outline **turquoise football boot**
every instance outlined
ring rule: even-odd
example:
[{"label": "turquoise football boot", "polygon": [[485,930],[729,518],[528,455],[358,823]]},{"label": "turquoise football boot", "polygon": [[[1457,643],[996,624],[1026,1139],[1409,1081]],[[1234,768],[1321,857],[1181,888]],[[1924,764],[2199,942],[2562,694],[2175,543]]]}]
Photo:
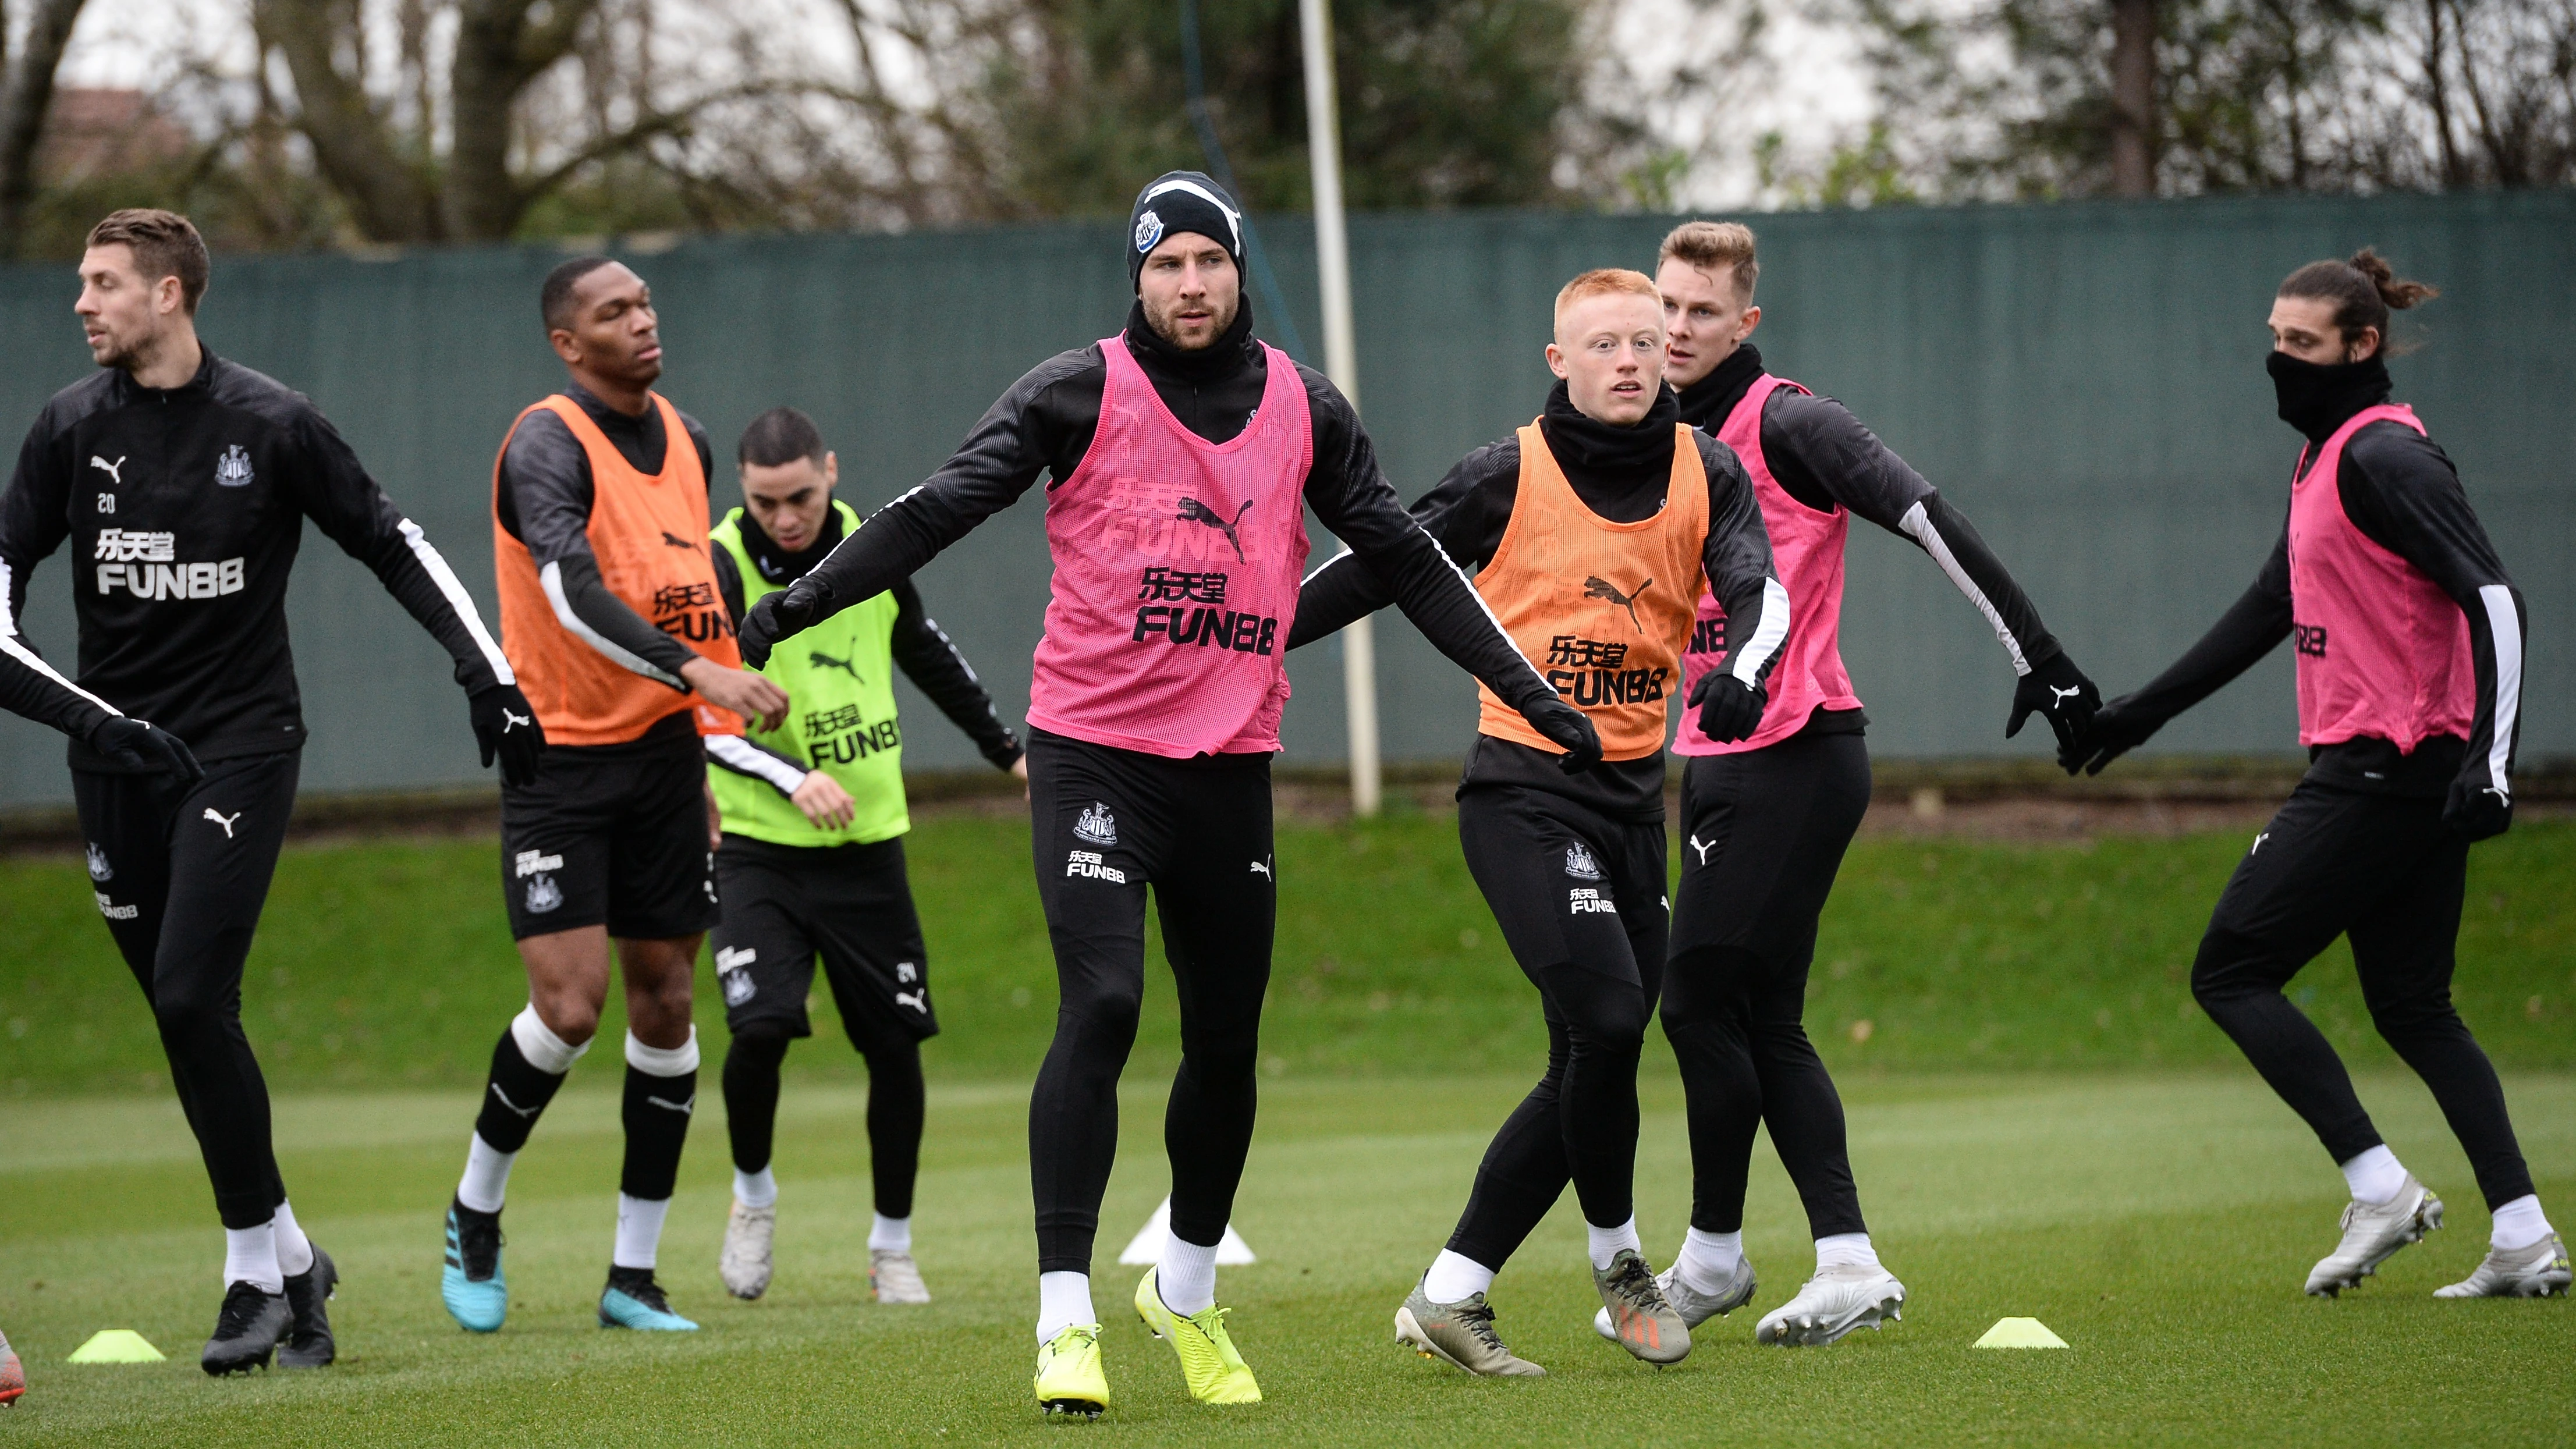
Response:
[{"label": "turquoise football boot", "polygon": [[461,1328],[478,1333],[493,1333],[503,1325],[509,1299],[501,1267],[502,1238],[498,1213],[481,1213],[453,1201],[446,1217],[446,1254],[441,1279],[443,1304]]},{"label": "turquoise football boot", "polygon": [[649,1331],[697,1331],[699,1325],[671,1311],[663,1287],[656,1282],[651,1269],[612,1268],[597,1311],[601,1328],[621,1328]]}]

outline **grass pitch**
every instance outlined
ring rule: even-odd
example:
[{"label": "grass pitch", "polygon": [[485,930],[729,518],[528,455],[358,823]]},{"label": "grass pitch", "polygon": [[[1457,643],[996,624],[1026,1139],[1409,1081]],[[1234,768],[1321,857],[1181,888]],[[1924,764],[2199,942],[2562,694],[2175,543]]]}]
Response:
[{"label": "grass pitch", "polygon": [[[864,1093],[830,1082],[792,1087],[781,1126],[779,1277],[762,1303],[725,1298],[713,1271],[727,1194],[717,1100],[707,1092],[663,1250],[662,1278],[704,1331],[683,1337],[602,1332],[591,1324],[613,1218],[616,1103],[595,1071],[566,1090],[520,1164],[508,1216],[511,1324],[488,1339],[455,1331],[436,1299],[441,1220],[472,1104],[469,1091],[291,1096],[279,1105],[279,1139],[301,1217],[343,1265],[338,1368],[207,1381],[193,1363],[219,1293],[195,1150],[174,1107],[143,1101],[62,1102],[15,1112],[0,1148],[0,1321],[27,1360],[32,1390],[0,1423],[0,1443],[668,1444],[1085,1442],[1294,1443],[2565,1443],[2576,1303],[2430,1299],[2482,1254],[2486,1221],[2464,1165],[2419,1085],[2373,1076],[2363,1089],[2393,1143],[2450,1203],[2451,1225],[2340,1302],[2302,1297],[2305,1268],[2333,1243],[2342,1183],[2302,1129],[2247,1073],[1864,1077],[1849,1091],[1855,1161],[1877,1241],[1913,1294],[1904,1323],[1820,1351],[1757,1348],[1751,1318],[1789,1295],[1811,1262],[1793,1195],[1767,1150],[1759,1152],[1747,1240],[1763,1284],[1752,1308],[1710,1326],[1682,1366],[1654,1372],[1590,1335],[1590,1287],[1570,1195],[1496,1285],[1503,1334],[1552,1373],[1543,1381],[1474,1381],[1392,1346],[1391,1311],[1446,1235],[1487,1135],[1522,1086],[1501,1078],[1289,1082],[1271,1087],[1236,1222],[1262,1261],[1221,1273],[1220,1291],[1268,1401],[1233,1410],[1188,1403],[1170,1350],[1148,1338],[1124,1303],[1137,1273],[1109,1261],[1164,1191],[1157,1084],[1134,1081],[1095,1286],[1116,1406],[1097,1426],[1044,1425],[1030,1402],[1032,1282],[1020,1087],[936,1088],[915,1226],[934,1305],[899,1310],[866,1299]],[[1651,1256],[1662,1261],[1683,1228],[1688,1176],[1676,1090],[1651,1071],[1639,1200]],[[2576,1203],[2576,1078],[2542,1073],[2508,1080],[2545,1199]],[[172,1356],[161,1366],[82,1368],[62,1361],[95,1328],[131,1326]],[[2005,1314],[2039,1316],[2073,1345],[2064,1352],[1974,1351],[1971,1341]]]}]

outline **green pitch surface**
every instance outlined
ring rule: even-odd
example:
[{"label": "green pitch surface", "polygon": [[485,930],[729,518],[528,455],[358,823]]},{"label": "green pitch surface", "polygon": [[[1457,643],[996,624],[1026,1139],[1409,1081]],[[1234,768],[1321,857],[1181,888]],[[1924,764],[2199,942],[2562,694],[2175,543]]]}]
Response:
[{"label": "green pitch surface", "polygon": [[[338,1368],[211,1382],[193,1363],[218,1295],[202,1177],[176,1109],[141,1101],[57,1103],[13,1114],[0,1146],[0,1321],[28,1362],[29,1396],[0,1419],[0,1442],[209,1444],[1364,1443],[2565,1443],[2576,1310],[2567,1300],[2439,1302],[2427,1295],[2478,1261],[2487,1224],[2466,1169],[2421,1089],[2405,1078],[2367,1078],[2363,1090],[2398,1150],[2448,1198],[2452,1224],[2340,1302],[2302,1297],[2305,1268],[2333,1243],[2342,1183],[2293,1119],[2246,1074],[1880,1077],[1850,1091],[1853,1154],[1879,1245],[1912,1292],[1904,1323],[1818,1351],[1757,1348],[1752,1318],[1786,1298],[1810,1264],[1793,1196],[1766,1147],[1758,1153],[1747,1244],[1763,1280],[1753,1308],[1708,1326],[1687,1362],[1658,1373],[1593,1337],[1580,1225],[1564,1203],[1496,1285],[1503,1334],[1552,1373],[1543,1381],[1474,1381],[1392,1345],[1391,1312],[1445,1237],[1484,1143],[1520,1086],[1509,1079],[1293,1081],[1270,1088],[1236,1223],[1262,1260],[1220,1275],[1232,1326],[1268,1397],[1260,1406],[1209,1410],[1186,1401],[1175,1362],[1125,1307],[1136,1273],[1110,1261],[1163,1193],[1157,1084],[1133,1079],[1096,1282],[1115,1406],[1097,1426],[1043,1425],[1030,1399],[1032,1261],[1019,1087],[935,1089],[915,1226],[934,1305],[881,1308],[865,1294],[867,1191],[861,1092],[832,1084],[793,1091],[781,1126],[779,1274],[762,1303],[724,1297],[714,1270],[727,1196],[717,1098],[708,1091],[663,1249],[662,1276],[702,1333],[644,1337],[591,1326],[610,1235],[618,1139],[605,1073],[582,1068],[521,1162],[507,1218],[513,1317],[497,1337],[461,1334],[439,1308],[440,1210],[452,1187],[472,1093],[300,1095],[280,1102],[278,1140],[302,1219],[343,1265]],[[1676,1094],[1659,1075],[1649,1095],[1639,1208],[1653,1258],[1663,1261],[1683,1228],[1687,1171]],[[2542,1073],[2508,1081],[2545,1198],[2576,1205],[2576,1078]],[[75,1367],[63,1358],[102,1327],[136,1327],[172,1357],[149,1367]],[[2067,1351],[1977,1351],[1968,1345],[2002,1315],[2038,1316],[2073,1345]]]}]

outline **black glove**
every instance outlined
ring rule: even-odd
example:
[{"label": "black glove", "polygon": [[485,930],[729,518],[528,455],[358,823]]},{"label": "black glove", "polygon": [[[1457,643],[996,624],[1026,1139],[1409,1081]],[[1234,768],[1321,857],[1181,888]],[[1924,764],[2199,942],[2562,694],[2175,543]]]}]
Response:
[{"label": "black glove", "polygon": [[1569,775],[1579,774],[1602,761],[1603,751],[1597,731],[1587,716],[1552,692],[1545,700],[1521,710],[1525,719],[1534,729],[1564,750],[1559,762],[1561,771]]},{"label": "black glove", "polygon": [[483,766],[489,768],[498,757],[505,784],[522,787],[535,781],[539,758],[546,747],[545,735],[528,700],[515,684],[495,684],[469,695],[469,711]]},{"label": "black glove", "polygon": [[2069,776],[2081,773],[2097,775],[2113,760],[2148,740],[2166,721],[2149,716],[2133,704],[2134,694],[2111,701],[2092,714],[2071,744],[2062,745],[2057,760]]},{"label": "black glove", "polygon": [[181,739],[144,721],[122,716],[110,716],[92,730],[87,741],[91,748],[121,766],[175,775],[191,783],[203,777],[203,769]]},{"label": "black glove", "polygon": [[829,587],[809,576],[764,597],[749,610],[737,630],[737,640],[745,665],[756,670],[766,665],[775,644],[812,626],[833,594]]},{"label": "black glove", "polygon": [[2052,724],[2061,751],[2072,747],[2103,702],[2094,683],[2077,668],[2067,654],[2061,652],[2021,677],[2016,686],[2005,737],[2015,737],[2033,712],[2041,713]]},{"label": "black glove", "polygon": [[1702,732],[1716,742],[1736,742],[1751,736],[1759,726],[1767,704],[1766,692],[1758,685],[1748,684],[1724,670],[1712,670],[1699,680],[1687,702],[1699,709],[1698,724]]},{"label": "black glove", "polygon": [[2511,825],[2511,798],[2488,782],[2485,763],[2476,762],[2476,773],[2455,779],[2449,789],[2442,815],[2443,824],[2472,841],[2487,839],[2505,833]]}]

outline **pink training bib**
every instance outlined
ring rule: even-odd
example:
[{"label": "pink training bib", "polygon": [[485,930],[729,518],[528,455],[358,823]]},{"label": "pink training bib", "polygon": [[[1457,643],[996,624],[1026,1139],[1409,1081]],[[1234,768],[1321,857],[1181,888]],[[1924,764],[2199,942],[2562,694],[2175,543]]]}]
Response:
[{"label": "pink training bib", "polygon": [[2329,745],[2361,737],[2384,738],[2409,754],[2427,737],[2469,735],[2477,707],[2468,620],[2457,604],[2415,566],[2365,536],[2343,511],[2338,484],[2340,458],[2350,438],[2363,426],[2386,419],[2426,433],[2408,406],[2382,405],[2365,409],[2346,422],[2294,473],[2288,535],[2301,744]]},{"label": "pink training bib", "polygon": [[[1850,515],[1841,505],[1822,513],[1788,496],[1767,466],[1760,441],[1762,409],[1777,388],[1808,389],[1767,373],[1756,380],[1730,412],[1717,436],[1739,455],[1751,479],[1773,548],[1776,574],[1789,595],[1791,627],[1767,682],[1768,701],[1758,730],[1742,742],[1713,742],[1699,728],[1695,711],[1683,707],[1674,751],[1686,755],[1730,754],[1762,748],[1798,732],[1817,708],[1848,709],[1860,707],[1839,651],[1838,633]],[[1682,699],[1687,700],[1701,676],[1720,665],[1725,656],[1719,650],[1724,609],[1713,593],[1703,593],[1684,666]]]},{"label": "pink training bib", "polygon": [[1100,344],[1107,364],[1098,430],[1079,466],[1049,494],[1046,519],[1054,570],[1043,638],[1036,650],[1028,724],[1074,739],[1171,758],[1277,751],[1279,721],[1290,690],[1283,663],[1308,544],[1301,508],[1313,447],[1307,395],[1290,358],[1264,344],[1268,374],[1261,405],[1243,432],[1222,445],[1199,438],[1173,417],[1118,336]]}]

